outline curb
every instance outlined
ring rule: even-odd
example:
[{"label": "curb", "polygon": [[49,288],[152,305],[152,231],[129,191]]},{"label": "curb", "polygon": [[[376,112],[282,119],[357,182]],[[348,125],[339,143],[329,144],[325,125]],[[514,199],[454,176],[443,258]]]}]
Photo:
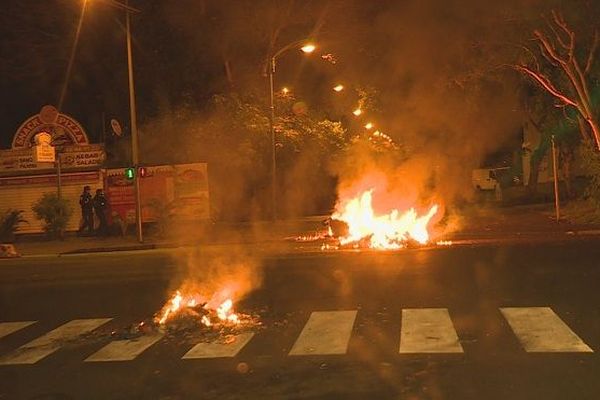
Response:
[{"label": "curb", "polygon": [[72,250],[64,252],[58,253],[59,256],[64,255],[90,253],[115,252],[124,251],[149,250],[159,248],[168,248],[173,247],[168,245],[164,246],[159,246],[155,244],[145,244],[147,245],[139,244],[141,245],[123,246],[104,247],[96,248],[84,248]]},{"label": "curb", "polygon": [[[450,235],[440,239],[444,241],[451,241],[455,246],[515,242],[529,240],[538,241],[568,239],[572,240],[578,237],[591,239],[595,236],[600,236],[600,229],[587,229],[589,230],[565,231],[551,231],[505,232],[501,235],[495,234],[491,232],[467,232]],[[13,259],[19,257],[31,258],[32,257],[55,256],[64,256],[82,254],[152,250],[161,249],[169,249],[181,247],[204,245],[228,246],[243,245],[251,245],[258,246],[266,244],[276,244],[278,241],[282,243],[282,251],[286,244],[294,243],[284,238],[278,240],[271,240],[258,242],[234,243],[212,243],[208,244],[192,243],[180,244],[172,243],[156,244],[158,243],[121,246],[113,246],[90,248],[81,248],[58,253],[38,254],[21,254],[17,256],[7,257],[3,259]],[[308,248],[300,250],[299,253],[304,253],[316,251],[308,246]],[[423,248],[447,248],[452,246],[438,245],[440,246],[426,246]],[[292,253],[298,252],[298,249],[288,249],[287,252]],[[328,254],[325,250],[322,254]]]}]

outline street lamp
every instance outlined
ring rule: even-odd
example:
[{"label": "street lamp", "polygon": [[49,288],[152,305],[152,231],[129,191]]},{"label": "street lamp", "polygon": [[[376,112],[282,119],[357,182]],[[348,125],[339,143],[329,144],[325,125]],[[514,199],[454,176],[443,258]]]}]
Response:
[{"label": "street lamp", "polygon": [[306,43],[306,40],[301,40],[290,43],[273,54],[270,58],[269,74],[270,94],[270,126],[271,136],[272,158],[272,169],[271,173],[272,183],[272,219],[277,220],[277,196],[276,183],[277,179],[276,170],[276,150],[275,129],[274,125],[275,117],[274,92],[274,76],[276,68],[276,62],[279,56],[280,56],[289,49],[296,48],[301,45],[300,50],[307,54],[314,52],[316,46],[311,43]]},{"label": "street lamp", "polygon": [[129,101],[130,109],[130,120],[132,148],[132,162],[135,172],[133,178],[135,196],[136,216],[136,226],[137,238],[139,242],[143,242],[141,207],[140,190],[139,174],[137,173],[139,164],[139,152],[136,110],[135,90],[133,72],[132,47],[131,42],[130,13],[139,13],[139,10],[129,6],[129,0],[125,0],[124,4],[114,0],[99,0],[118,9],[125,11],[126,17],[126,38],[127,52],[128,74]]}]

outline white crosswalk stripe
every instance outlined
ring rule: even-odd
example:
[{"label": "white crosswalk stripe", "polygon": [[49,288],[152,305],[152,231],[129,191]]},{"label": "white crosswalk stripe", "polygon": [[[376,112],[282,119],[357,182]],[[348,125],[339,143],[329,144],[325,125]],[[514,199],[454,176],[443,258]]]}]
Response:
[{"label": "white crosswalk stripe", "polygon": [[34,340],[20,347],[14,351],[0,358],[0,365],[29,364],[33,364],[53,353],[62,347],[65,343],[93,330],[111,320],[111,318],[102,318],[98,319],[78,319],[70,321]]},{"label": "white crosswalk stripe", "polygon": [[16,322],[4,322],[0,323],[0,338],[2,338],[20,330],[35,323],[37,321],[20,321]]},{"label": "white crosswalk stripe", "polygon": [[[592,349],[549,307],[507,307],[499,310],[527,353],[559,352],[592,353]],[[428,354],[465,353],[447,308],[412,308],[402,310],[399,337],[399,346],[395,349],[400,355],[415,354]],[[318,311],[311,313],[289,351],[288,356],[343,355],[347,353],[357,315],[357,310],[341,311]],[[0,356],[0,365],[33,364],[52,354],[78,337],[95,329],[108,322],[113,318],[79,319],[70,321],[6,354]],[[163,332],[154,332],[132,339],[111,341],[86,358],[84,362],[124,362],[136,359],[151,347],[158,344],[164,337]],[[208,359],[236,357],[255,336],[251,331],[220,338],[210,342],[197,343],[183,355],[182,359]],[[0,339],[12,334],[18,335],[19,331],[36,323],[36,321],[17,321],[13,322],[0,322]]]},{"label": "white crosswalk stripe", "polygon": [[593,352],[593,350],[581,339],[548,307],[522,307],[518,308],[501,308],[502,313],[517,336],[525,351],[530,352]]},{"label": "white crosswalk stripe", "polygon": [[429,309],[402,309],[401,333],[399,353],[404,354],[427,353],[464,353],[453,325],[447,309],[441,308],[433,308]]},{"label": "white crosswalk stripe", "polygon": [[346,353],[357,312],[353,310],[351,311],[339,311],[313,312],[310,316],[301,333],[288,355],[337,355]]},{"label": "white crosswalk stripe", "polygon": [[216,358],[235,357],[244,346],[251,340],[255,333],[245,332],[234,336],[232,341],[225,340],[221,340],[210,342],[206,342],[198,343],[183,356],[182,359],[199,359]]},{"label": "white crosswalk stripe", "polygon": [[155,333],[150,335],[144,335],[134,339],[124,340],[117,340],[108,344],[85,360],[87,362],[99,362],[122,361],[129,361],[134,359],[154,344],[164,337],[164,333]]}]

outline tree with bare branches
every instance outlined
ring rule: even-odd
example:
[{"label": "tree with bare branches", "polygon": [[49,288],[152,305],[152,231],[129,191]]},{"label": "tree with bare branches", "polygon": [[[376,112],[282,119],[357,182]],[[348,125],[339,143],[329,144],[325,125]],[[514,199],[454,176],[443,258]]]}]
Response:
[{"label": "tree with bare branches", "polygon": [[596,59],[596,54],[600,40],[598,27],[594,26],[588,38],[576,36],[576,32],[567,22],[562,13],[553,10],[549,17],[545,18],[546,27],[535,29],[533,41],[537,47],[536,51],[524,45],[528,62],[519,62],[514,65],[516,69],[536,82],[557,100],[557,107],[572,108],[576,110],[581,134],[584,141],[591,141],[596,149],[600,151],[600,126],[598,116],[598,104],[594,100],[591,86],[593,82],[591,75],[594,70]]}]

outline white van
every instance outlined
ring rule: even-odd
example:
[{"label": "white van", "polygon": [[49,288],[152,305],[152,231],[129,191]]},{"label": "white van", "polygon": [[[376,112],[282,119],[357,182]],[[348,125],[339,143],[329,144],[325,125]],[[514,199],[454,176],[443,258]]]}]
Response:
[{"label": "white van", "polygon": [[490,168],[474,169],[472,172],[472,184],[475,189],[480,190],[495,190],[499,183],[499,178],[502,173],[507,173],[510,167],[502,167],[500,168]]}]

